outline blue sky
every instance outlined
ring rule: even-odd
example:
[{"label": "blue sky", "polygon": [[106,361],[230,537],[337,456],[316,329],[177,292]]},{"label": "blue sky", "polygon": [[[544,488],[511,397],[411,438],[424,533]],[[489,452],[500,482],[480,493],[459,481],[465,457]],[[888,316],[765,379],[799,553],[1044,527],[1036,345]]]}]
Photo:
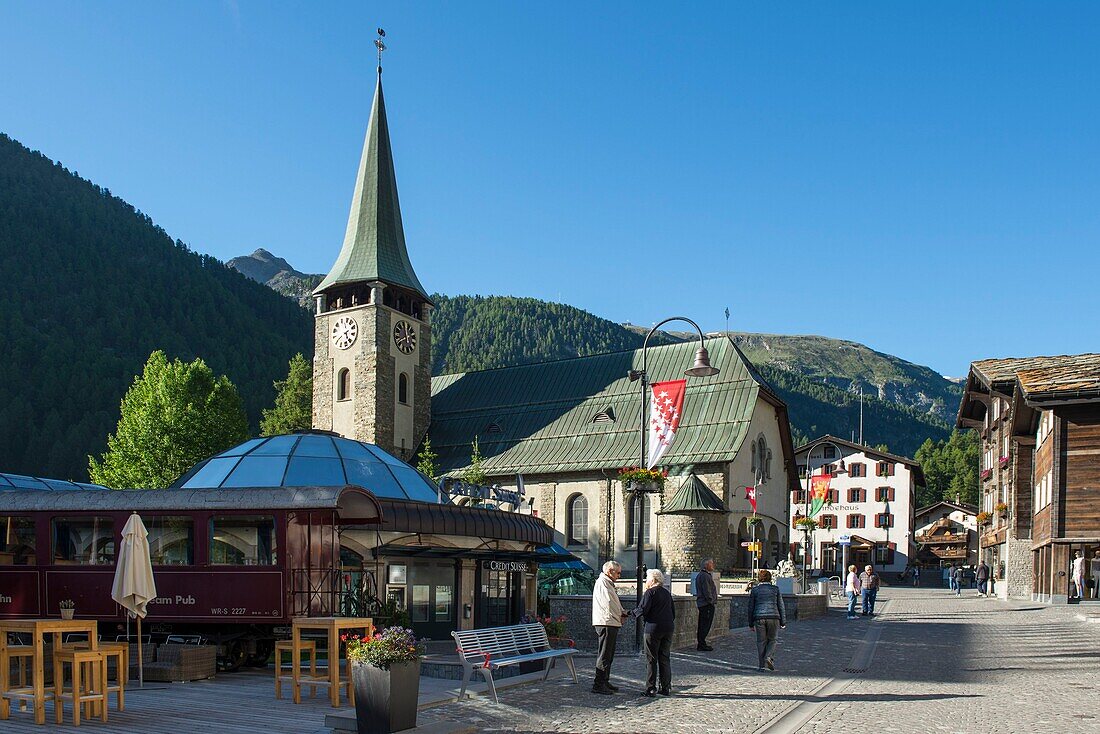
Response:
[{"label": "blue sky", "polygon": [[674,314],[693,316],[707,329],[724,328],[724,307],[735,330],[844,337],[956,376],[975,358],[1096,351],[1100,223],[1099,4],[817,3],[785,4],[530,3],[8,2],[0,4],[0,129],[126,199],[193,248],[226,259],[264,246],[306,272],[326,272],[340,248],[373,87],[375,26],[388,30],[385,84],[407,240],[420,279],[430,291],[530,296],[573,304],[613,320],[648,324]]}]

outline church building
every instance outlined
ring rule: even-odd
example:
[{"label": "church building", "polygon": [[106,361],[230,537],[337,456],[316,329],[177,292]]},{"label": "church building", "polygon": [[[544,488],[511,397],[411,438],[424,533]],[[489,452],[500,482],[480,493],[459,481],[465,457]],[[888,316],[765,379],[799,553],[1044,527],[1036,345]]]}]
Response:
[{"label": "church building", "polygon": [[[639,464],[640,393],[627,374],[642,367],[641,350],[431,378],[431,299],[414,272],[405,243],[380,73],[343,244],[331,270],[316,289],[313,427],[374,444],[412,463],[425,437],[430,437],[443,471],[455,477],[471,462],[471,444],[477,439],[490,483],[526,492],[526,511],[535,513],[554,529],[557,542],[595,569],[608,559],[619,559],[632,575],[639,528],[645,534],[645,564],[687,573],[711,556],[721,570],[750,569],[754,561],[772,568],[789,554],[789,493],[797,487],[797,472],[786,407],[728,336],[712,337],[705,343],[719,375],[688,379],[682,420],[675,442],[658,467],[670,473],[662,492],[640,501],[627,496],[616,477],[620,468]],[[653,382],[680,378],[691,364],[696,344],[681,343],[648,349],[648,376]],[[756,512],[746,496],[755,487]]]}]

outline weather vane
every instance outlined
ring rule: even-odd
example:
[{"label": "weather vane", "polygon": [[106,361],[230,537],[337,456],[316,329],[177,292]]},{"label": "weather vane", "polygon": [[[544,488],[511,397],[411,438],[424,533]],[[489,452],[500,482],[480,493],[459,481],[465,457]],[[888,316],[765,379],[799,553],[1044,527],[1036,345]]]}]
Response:
[{"label": "weather vane", "polygon": [[377,28],[378,37],[374,42],[378,50],[378,73],[381,74],[382,70],[382,54],[387,48],[383,40],[386,34],[383,28]]}]

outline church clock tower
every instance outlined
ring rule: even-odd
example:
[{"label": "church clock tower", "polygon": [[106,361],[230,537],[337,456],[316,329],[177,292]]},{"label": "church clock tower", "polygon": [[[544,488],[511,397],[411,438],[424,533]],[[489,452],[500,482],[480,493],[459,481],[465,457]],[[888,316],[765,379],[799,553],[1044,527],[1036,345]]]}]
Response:
[{"label": "church clock tower", "polygon": [[[429,314],[432,305],[409,260],[404,237],[381,80],[381,64],[343,245],[332,269],[315,290],[315,352],[313,368],[313,426],[377,445],[408,461],[427,431],[430,417],[431,337]],[[379,38],[379,58],[384,47]]]}]

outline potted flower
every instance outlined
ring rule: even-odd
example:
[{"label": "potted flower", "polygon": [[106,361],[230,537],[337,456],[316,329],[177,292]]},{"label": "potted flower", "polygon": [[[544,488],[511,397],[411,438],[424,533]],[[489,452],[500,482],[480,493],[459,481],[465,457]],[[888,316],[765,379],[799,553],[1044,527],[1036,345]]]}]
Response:
[{"label": "potted flower", "polygon": [[1008,506],[1005,502],[1000,502],[995,505],[995,510],[998,515],[1002,518],[1007,518],[1008,514]]},{"label": "potted flower", "polygon": [[71,620],[74,618],[75,610],[75,602],[69,598],[59,603],[60,611],[62,619]]},{"label": "potted flower", "polygon": [[563,614],[557,617],[545,616],[537,616],[525,615],[522,619],[522,623],[541,623],[546,631],[547,635],[552,647],[557,648],[570,648],[575,647],[575,643],[572,639],[565,637],[567,619]]},{"label": "potted flower", "polygon": [[978,524],[981,526],[989,525],[991,523],[992,517],[991,513],[984,511],[978,513],[975,518]]},{"label": "potted flower", "polygon": [[421,649],[411,629],[394,626],[368,637],[342,635],[340,639],[346,643],[347,656],[352,665],[352,677],[355,688],[356,721],[358,734],[387,734],[415,727],[417,719]]},{"label": "potted flower", "polygon": [[624,489],[630,492],[659,492],[667,478],[667,472],[636,467],[627,467],[620,470],[618,477]]},{"label": "potted flower", "polygon": [[807,530],[811,531],[817,528],[817,522],[815,519],[802,516],[796,516],[794,522],[795,527],[806,532]]}]

